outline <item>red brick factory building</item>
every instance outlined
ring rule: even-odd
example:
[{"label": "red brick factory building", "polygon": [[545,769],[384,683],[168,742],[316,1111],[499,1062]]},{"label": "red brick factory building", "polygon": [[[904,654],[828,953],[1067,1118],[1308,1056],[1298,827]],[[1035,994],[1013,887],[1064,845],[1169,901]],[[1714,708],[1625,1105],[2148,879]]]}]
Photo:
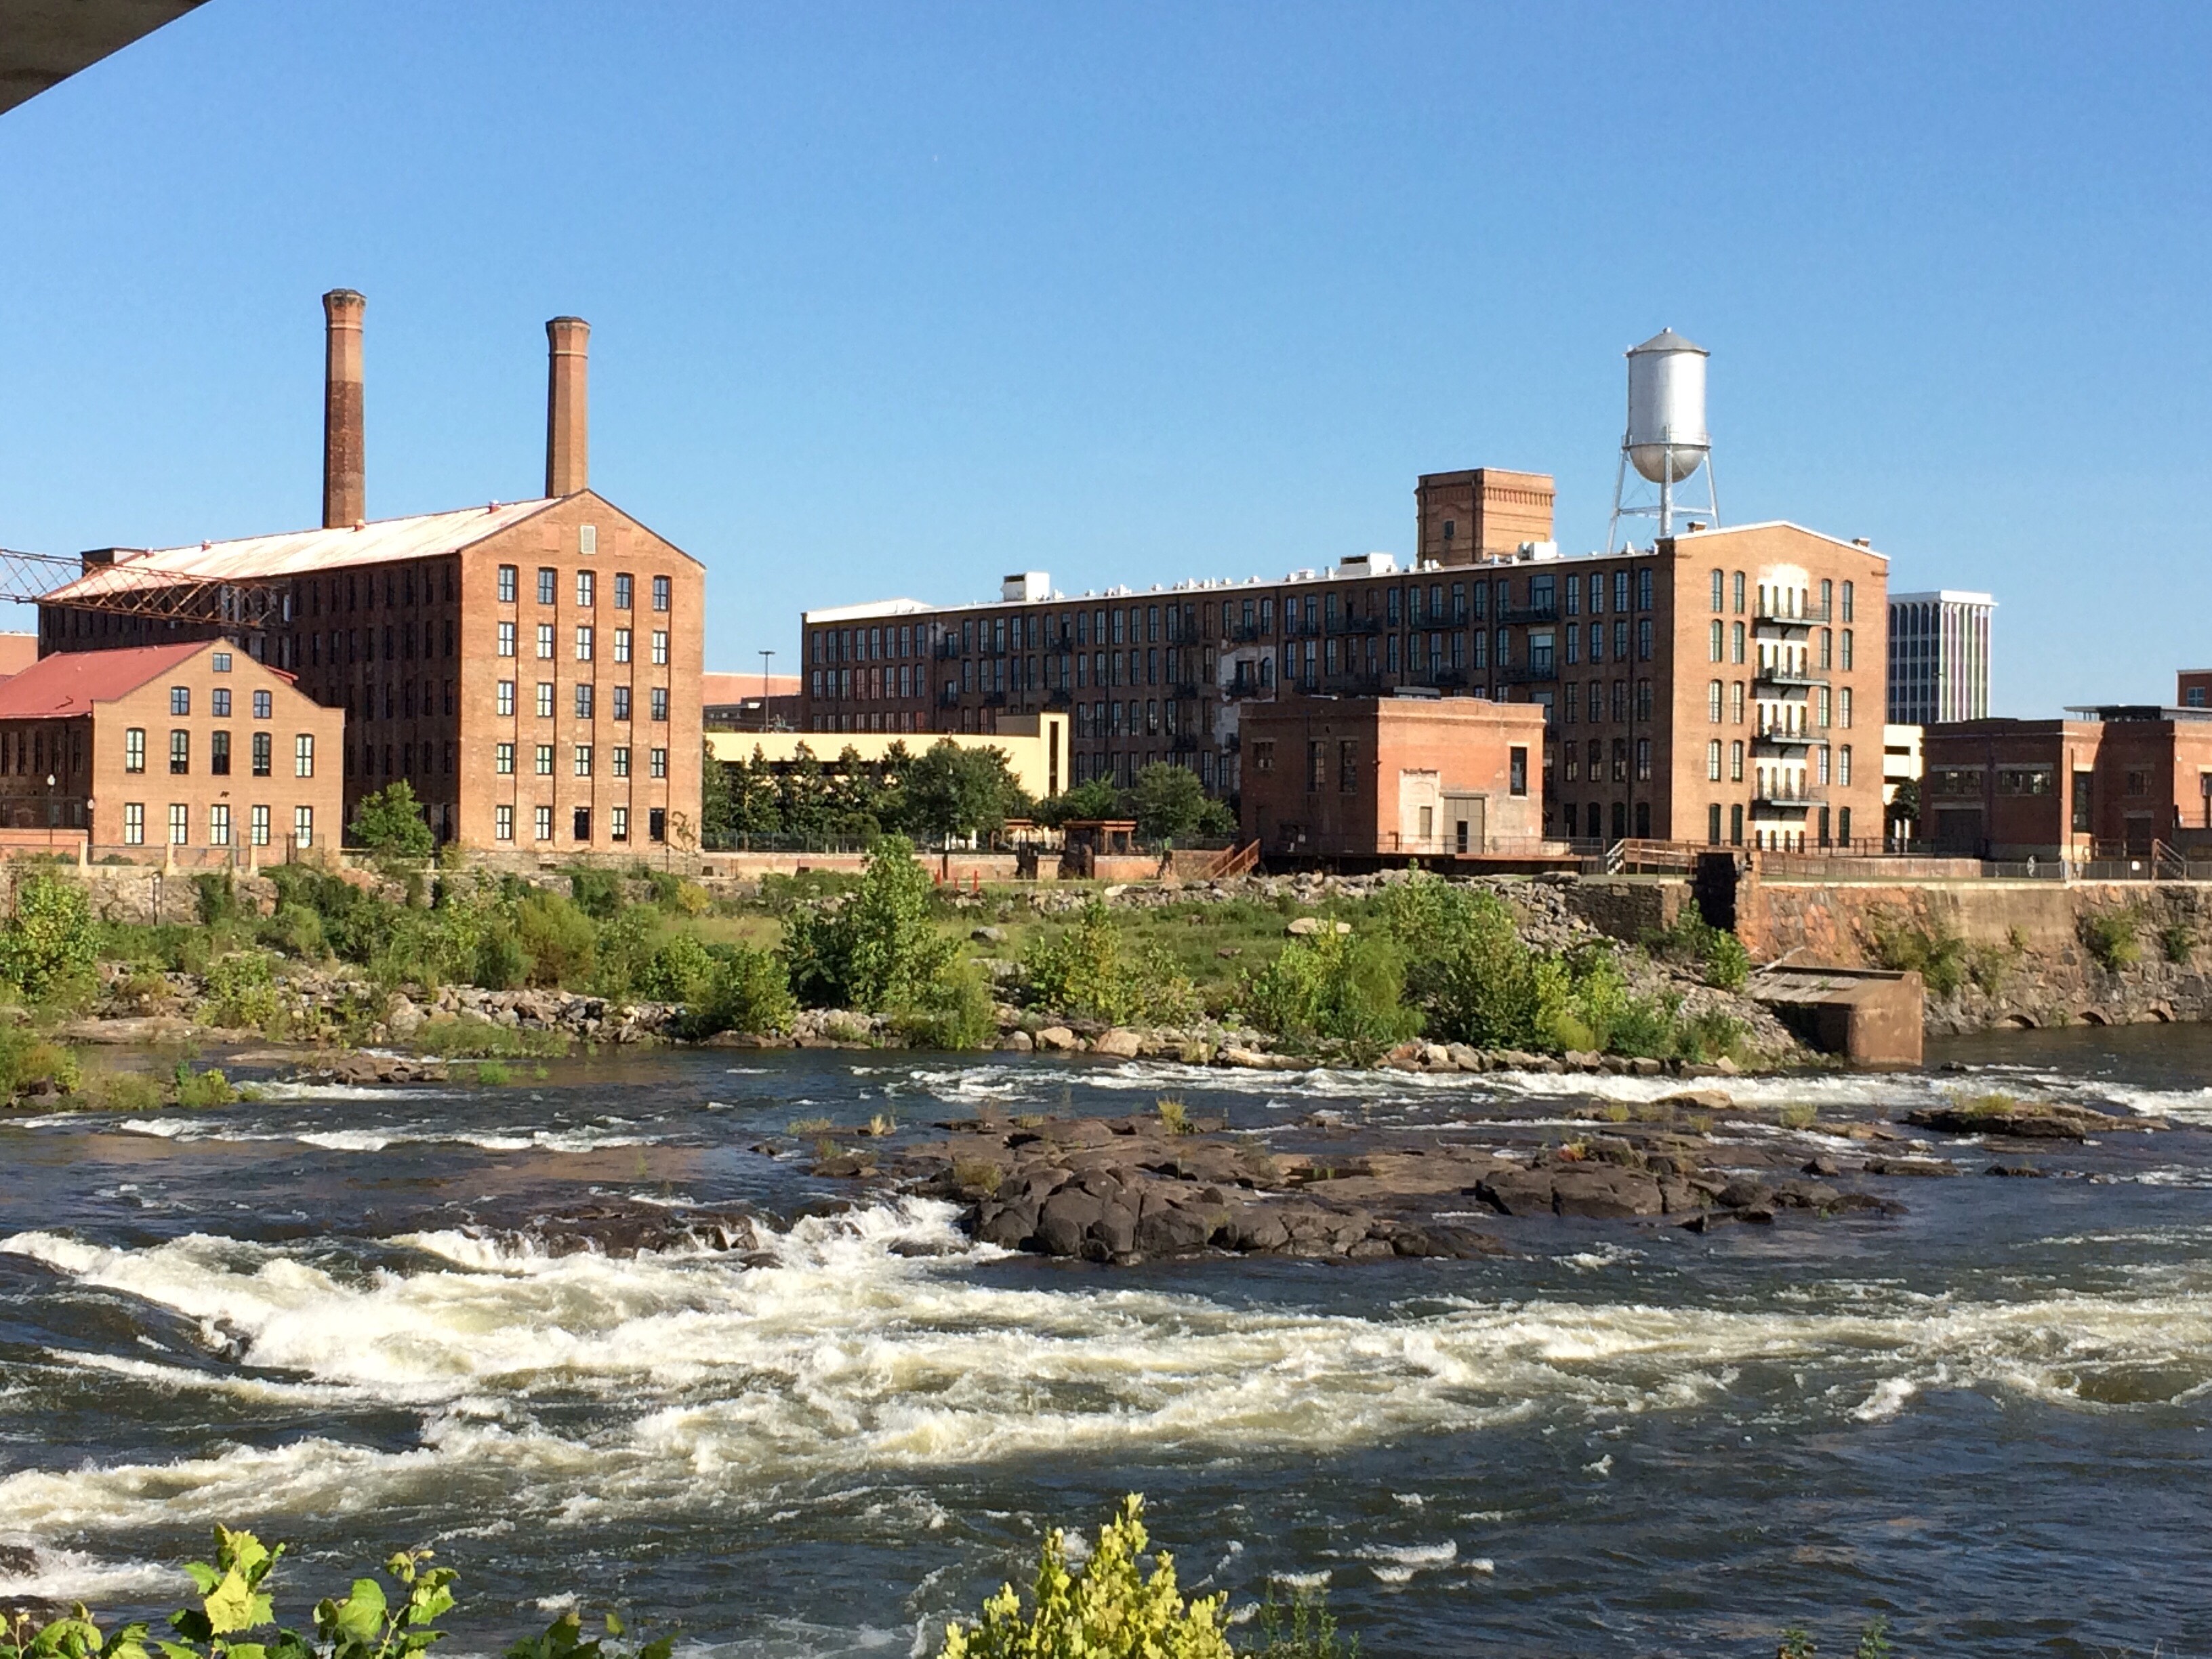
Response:
[{"label": "red brick factory building", "polygon": [[1252,783],[1245,712],[1301,698],[1463,697],[1540,706],[1547,731],[1538,785],[1545,835],[1588,842],[1639,838],[1740,846],[1879,844],[1882,830],[1881,725],[1886,698],[1887,560],[1867,546],[1782,523],[1685,528],[1641,550],[1563,557],[1552,538],[1553,483],[1547,475],[1476,468],[1419,479],[1414,564],[1373,553],[1271,580],[1195,580],[1152,588],[1060,593],[1042,571],[1007,576],[998,601],[942,608],[905,599],[805,612],[802,620],[800,727],[806,732],[989,732],[1000,716],[1066,709],[1073,723],[1073,778],[1127,780],[1156,761],[1188,766],[1216,796],[1234,797]]},{"label": "red brick factory building", "polygon": [[[494,851],[623,853],[696,845],[701,797],[704,570],[698,562],[588,488],[587,325],[566,317],[550,323],[546,481],[543,497],[376,521],[366,516],[361,295],[339,289],[327,295],[324,507],[321,527],[160,550],[110,549],[83,555],[82,576],[43,596],[39,611],[41,656],[236,635],[251,655],[291,677],[310,698],[345,715],[339,766],[347,817],[362,797],[403,777],[411,783],[436,836]],[[167,593],[198,599],[165,619],[150,599]]]}]

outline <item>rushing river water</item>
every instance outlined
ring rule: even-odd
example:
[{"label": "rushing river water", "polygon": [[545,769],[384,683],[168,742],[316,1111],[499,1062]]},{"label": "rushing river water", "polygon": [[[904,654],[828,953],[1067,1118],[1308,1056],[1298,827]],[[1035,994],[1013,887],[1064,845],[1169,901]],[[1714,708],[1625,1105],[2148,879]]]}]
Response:
[{"label": "rushing river water", "polygon": [[[1913,1655],[2212,1655],[2212,1032],[2160,1029],[2009,1036],[1945,1050],[1957,1073],[1736,1085],[1737,1097],[1878,1117],[1946,1088],[1991,1084],[2200,1127],[2033,1154],[2072,1179],[1869,1182],[1909,1212],[1689,1235],[1660,1224],[1480,1218],[1514,1247],[1502,1258],[1341,1265],[1218,1258],[1111,1270],[968,1249],[949,1206],[918,1200],[833,1214],[789,1124],[893,1112],[907,1134],[976,1109],[1126,1113],[1170,1091],[1239,1129],[1281,1137],[1316,1109],[1422,1131],[1468,1120],[1501,1097],[1651,1098],[1656,1080],[1219,1074],[1156,1066],[812,1054],[664,1053],[556,1065],[545,1080],[507,1088],[276,1088],[259,1104],[143,1121],[60,1114],[0,1126],[0,1595],[82,1597],[111,1611],[174,1607],[215,1520],[294,1540],[278,1607],[290,1616],[396,1545],[429,1541],[465,1577],[457,1647],[484,1652],[575,1595],[681,1621],[689,1638],[727,1656],[928,1652],[942,1620],[1024,1569],[1044,1524],[1095,1525],[1120,1492],[1139,1489],[1185,1579],[1250,1601],[1269,1582],[1320,1584],[1370,1655],[1769,1655],[1783,1623],[1813,1623],[1827,1653],[1881,1611]],[[592,1200],[756,1208],[782,1219],[766,1254],[551,1255],[468,1231],[469,1222]]]}]

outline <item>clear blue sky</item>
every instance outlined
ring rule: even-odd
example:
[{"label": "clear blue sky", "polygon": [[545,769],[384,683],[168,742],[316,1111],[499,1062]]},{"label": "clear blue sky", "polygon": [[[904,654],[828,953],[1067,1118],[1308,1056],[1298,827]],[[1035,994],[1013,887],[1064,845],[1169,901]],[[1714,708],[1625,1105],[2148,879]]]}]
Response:
[{"label": "clear blue sky", "polygon": [[0,544],[52,550],[216,538],[313,524],[319,513],[320,291],[347,284],[368,294],[368,496],[377,517],[536,493],[542,485],[544,319],[572,311],[593,322],[592,482],[710,568],[709,665],[792,668],[799,609],[903,593],[944,602],[988,595],[1005,570],[1045,568],[1064,588],[1264,574],[1410,544],[1414,475],[1479,463],[1553,471],[1570,550],[1602,540],[1621,418],[1622,349],[1667,324],[1707,346],[1723,517],[1788,517],[1888,551],[1894,585],[1995,590],[2002,711],[2171,695],[2171,668],[2212,663],[2200,526],[2211,487],[2210,9],[2102,6],[1004,6],[213,0],[195,14],[0,119]]}]

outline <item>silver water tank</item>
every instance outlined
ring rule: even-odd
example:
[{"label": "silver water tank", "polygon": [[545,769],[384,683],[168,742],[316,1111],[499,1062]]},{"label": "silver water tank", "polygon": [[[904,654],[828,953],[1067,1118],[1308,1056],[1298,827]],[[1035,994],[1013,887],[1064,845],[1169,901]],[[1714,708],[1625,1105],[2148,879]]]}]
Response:
[{"label": "silver water tank", "polygon": [[1628,423],[1626,439],[1631,461],[1641,476],[1652,482],[1679,483],[1698,471],[1711,445],[1705,422],[1706,352],[1668,328],[1628,352]]}]

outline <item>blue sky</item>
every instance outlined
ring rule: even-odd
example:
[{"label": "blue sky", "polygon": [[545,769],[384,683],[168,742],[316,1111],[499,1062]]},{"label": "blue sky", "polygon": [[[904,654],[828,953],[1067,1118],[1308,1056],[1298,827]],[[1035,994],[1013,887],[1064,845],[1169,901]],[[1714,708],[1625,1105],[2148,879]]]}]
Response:
[{"label": "blue sky", "polygon": [[368,294],[368,505],[376,517],[533,494],[543,485],[544,319],[572,311],[593,322],[592,482],[710,567],[709,665],[791,668],[799,609],[902,593],[945,602],[988,595],[1005,570],[1045,568],[1064,588],[1267,574],[1410,544],[1414,475],[1480,463],[1554,472],[1569,550],[1602,540],[1621,421],[1622,349],[1668,324],[1713,350],[1711,417],[1724,519],[1790,518],[1889,552],[1894,585],[1996,591],[2000,712],[2171,695],[2171,669],[2212,662],[2196,528],[2211,488],[2212,292],[2207,287],[2212,10],[2172,6],[1006,6],[216,1],[0,120],[0,544],[49,550],[181,542],[312,524],[319,512],[320,291],[347,284]]}]

